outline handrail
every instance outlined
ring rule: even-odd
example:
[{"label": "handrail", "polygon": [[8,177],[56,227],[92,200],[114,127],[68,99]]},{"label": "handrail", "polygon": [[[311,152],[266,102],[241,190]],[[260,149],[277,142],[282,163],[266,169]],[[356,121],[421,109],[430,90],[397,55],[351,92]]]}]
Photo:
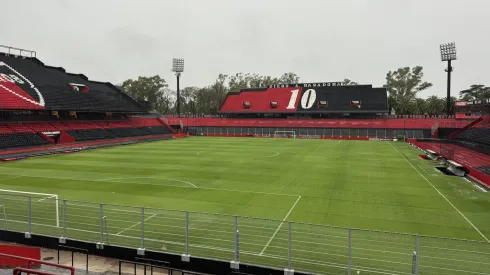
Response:
[{"label": "handrail", "polygon": [[46,272],[41,271],[37,270],[30,269],[17,267],[13,269],[13,275],[21,275],[23,272],[28,274],[28,275],[32,274],[45,275],[57,275],[57,274]]},{"label": "handrail", "polygon": [[[153,268],[165,269],[172,272],[168,273],[171,274],[175,271],[183,273],[181,274],[196,275],[204,274],[202,273],[184,270],[182,269],[172,268],[165,265],[155,265],[143,262],[129,261],[123,260],[119,260],[119,275],[122,275],[122,265],[123,263],[135,265],[134,266],[135,271],[134,275],[136,275],[136,269],[137,265],[144,266],[145,270],[145,275],[146,273],[146,267],[150,267],[150,275],[153,275]],[[148,261],[156,261],[151,259],[139,258],[140,259],[144,259]],[[167,263],[169,262],[165,262],[163,263]]]},{"label": "handrail", "polygon": [[[0,49],[4,50],[2,51],[4,52],[10,55],[10,54],[25,57],[35,58],[36,56],[36,52],[34,51],[24,49],[20,48],[12,47],[4,45],[0,45]],[[18,54],[13,53],[12,51],[18,52]],[[23,53],[28,53],[25,55],[23,55]]]},{"label": "handrail", "polygon": [[84,249],[68,246],[63,245],[58,245],[57,254],[57,256],[58,264],[60,264],[60,251],[67,251],[71,252],[71,265],[74,266],[74,251],[83,252],[84,255],[85,253],[85,260],[86,273],[90,272],[89,271],[89,251],[88,249]]},{"label": "handrail", "polygon": [[10,258],[27,261],[27,264],[28,268],[30,267],[31,263],[35,263],[45,265],[51,266],[64,269],[69,270],[71,275],[75,275],[75,269],[76,268],[63,265],[52,263],[34,259],[24,257],[8,254],[0,253],[0,257]]}]

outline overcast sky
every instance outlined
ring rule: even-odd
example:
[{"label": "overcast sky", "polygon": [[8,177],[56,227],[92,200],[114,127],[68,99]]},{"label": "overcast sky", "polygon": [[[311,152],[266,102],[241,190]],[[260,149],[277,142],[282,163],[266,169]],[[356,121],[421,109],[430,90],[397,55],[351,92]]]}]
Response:
[{"label": "overcast sky", "polygon": [[440,61],[439,44],[452,41],[457,43],[458,60],[454,62],[453,95],[472,84],[490,85],[490,0],[303,0],[299,1],[277,0],[97,0],[0,0],[2,12],[0,19],[0,44],[35,50],[39,59],[49,65],[64,67],[68,72],[83,73],[91,79],[119,83],[126,79],[159,74],[174,88],[176,79],[170,71],[172,57],[185,57],[185,71],[181,81],[183,86],[200,86],[209,84],[221,73],[249,72],[277,76],[285,72],[295,72],[305,82],[337,81],[348,78],[363,84],[384,85],[386,72],[400,67],[420,65],[424,67],[425,78],[435,86],[422,93],[424,97],[434,94],[445,97],[446,85],[445,64]]}]

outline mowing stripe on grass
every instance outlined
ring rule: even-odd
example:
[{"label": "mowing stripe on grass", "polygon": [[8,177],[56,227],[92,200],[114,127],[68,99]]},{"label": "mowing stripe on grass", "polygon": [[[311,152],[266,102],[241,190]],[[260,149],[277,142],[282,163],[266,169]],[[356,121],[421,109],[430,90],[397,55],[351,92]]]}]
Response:
[{"label": "mowing stripe on grass", "polygon": [[490,243],[490,240],[472,223],[459,209],[454,206],[448,198],[444,195],[426,178],[400,151],[393,146],[390,141],[390,146],[397,152],[401,155],[406,162],[410,164],[411,167],[415,170],[436,190],[450,205],[468,222],[485,240]]},{"label": "mowing stripe on grass", "polygon": [[278,232],[293,210],[301,198],[301,196],[298,196],[298,198],[291,208],[282,221],[272,236],[264,247],[260,254],[258,255],[262,255],[267,248]]},{"label": "mowing stripe on grass", "polygon": [[0,179],[0,181],[6,180],[13,179],[21,177],[24,177],[21,175],[15,175],[13,176],[12,176]]},{"label": "mowing stripe on grass", "polygon": [[[196,187],[176,185],[162,184],[158,184],[135,182],[125,182],[100,179],[90,179],[86,178],[82,179],[80,178],[76,179],[68,177],[47,176],[35,175],[23,175],[22,177],[38,178],[55,179],[75,180],[79,181],[100,182],[120,183],[125,184],[147,185],[154,186],[158,186],[180,188],[187,188],[209,190],[231,192],[243,193],[262,194],[267,195],[290,196],[295,197],[299,195],[281,193],[267,192],[254,191],[240,190],[219,188],[201,187]],[[0,175],[14,175],[16,174],[1,173],[0,170]],[[160,178],[153,178],[155,179],[170,180],[172,179]],[[132,179],[132,177],[128,177],[125,179]],[[140,179],[144,177],[142,177],[136,177]],[[176,181],[175,179],[172,180]]]},{"label": "mowing stripe on grass", "polygon": [[[116,232],[116,236],[122,234],[122,233],[135,227],[136,226],[140,225],[142,223],[140,222],[137,223],[117,233]],[[146,221],[156,216],[158,214],[154,214],[149,217],[143,220]]]}]

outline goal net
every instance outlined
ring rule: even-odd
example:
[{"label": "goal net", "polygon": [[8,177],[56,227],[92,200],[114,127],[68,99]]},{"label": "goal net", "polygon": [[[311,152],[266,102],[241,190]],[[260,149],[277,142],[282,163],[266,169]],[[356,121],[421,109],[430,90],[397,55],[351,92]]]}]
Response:
[{"label": "goal net", "polygon": [[46,229],[60,226],[59,208],[59,200],[58,195],[54,194],[32,192],[12,190],[0,189],[0,226],[4,225],[4,228],[24,228],[30,217],[32,225],[42,226],[46,227]]},{"label": "goal net", "polygon": [[296,132],[294,131],[274,131],[274,138],[296,138]]}]

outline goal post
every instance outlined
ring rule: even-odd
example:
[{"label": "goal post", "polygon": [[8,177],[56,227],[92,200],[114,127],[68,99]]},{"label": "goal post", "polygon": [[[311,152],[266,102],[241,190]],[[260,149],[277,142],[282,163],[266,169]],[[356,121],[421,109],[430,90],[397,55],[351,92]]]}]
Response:
[{"label": "goal post", "polygon": [[8,208],[16,209],[21,198],[31,198],[31,208],[41,208],[37,211],[43,212],[41,211],[47,212],[48,216],[51,211],[50,203],[54,201],[54,210],[56,227],[60,227],[59,208],[59,198],[57,194],[42,193],[32,192],[13,190],[4,189],[0,189],[0,200],[5,212],[4,215],[7,224]]},{"label": "goal post", "polygon": [[294,131],[274,131],[274,138],[287,138],[289,137],[296,138],[296,132]]}]

